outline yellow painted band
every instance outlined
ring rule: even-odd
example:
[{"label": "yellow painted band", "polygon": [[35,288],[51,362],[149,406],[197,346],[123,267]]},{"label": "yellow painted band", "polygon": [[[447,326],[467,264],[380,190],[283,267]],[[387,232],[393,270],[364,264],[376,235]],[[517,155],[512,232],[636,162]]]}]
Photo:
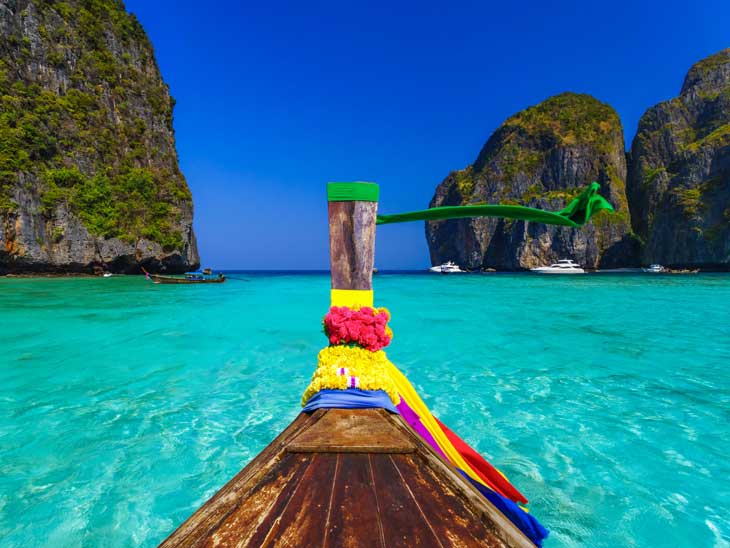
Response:
[{"label": "yellow painted band", "polygon": [[367,307],[373,307],[374,299],[373,290],[357,290],[331,289],[331,306],[354,308]]}]

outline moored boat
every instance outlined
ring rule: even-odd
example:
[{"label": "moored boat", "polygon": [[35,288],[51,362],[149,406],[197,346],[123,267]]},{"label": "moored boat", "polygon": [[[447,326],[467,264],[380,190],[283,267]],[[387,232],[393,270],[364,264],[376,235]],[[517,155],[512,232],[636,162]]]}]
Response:
[{"label": "moored boat", "polygon": [[539,274],[584,274],[585,270],[571,260],[569,259],[562,259],[555,263],[551,264],[550,266],[533,268],[532,267],[531,272]]},{"label": "moored boat", "polygon": [[460,268],[457,264],[451,261],[449,261],[440,265],[429,268],[429,271],[432,272],[444,274],[459,273],[464,273],[465,271]]},{"label": "moored boat", "polygon": [[143,269],[146,277],[156,284],[193,284],[216,283],[223,283],[226,279],[222,273],[215,273],[209,267],[201,271],[195,271],[187,272],[182,276],[151,274]]},{"label": "moored boat", "polygon": [[652,264],[647,268],[642,268],[642,271],[646,273],[663,273],[667,272],[667,269],[661,265],[657,264]]}]

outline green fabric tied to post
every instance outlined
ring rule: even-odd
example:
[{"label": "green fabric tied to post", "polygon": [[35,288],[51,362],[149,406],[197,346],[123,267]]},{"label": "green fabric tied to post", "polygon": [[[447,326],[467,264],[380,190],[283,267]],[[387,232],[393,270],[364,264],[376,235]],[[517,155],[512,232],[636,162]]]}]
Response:
[{"label": "green fabric tied to post", "polygon": [[516,205],[474,205],[437,207],[424,210],[390,215],[377,215],[377,224],[386,224],[416,221],[436,221],[461,218],[484,217],[501,217],[518,220],[538,222],[546,224],[574,227],[580,227],[589,221],[594,214],[601,210],[613,211],[611,204],[604,198],[597,193],[601,186],[593,181],[582,193],[560,211],[554,212]]},{"label": "green fabric tied to post", "polygon": [[[518,220],[530,221],[559,226],[580,227],[589,221],[594,214],[601,210],[613,211],[611,204],[598,193],[600,186],[597,182],[593,182],[561,211],[553,212],[524,206],[495,204],[485,205],[445,206],[398,214],[377,216],[377,225],[416,221],[436,221],[462,218],[485,217],[500,217]],[[346,201],[358,201],[377,202],[379,198],[379,187],[376,183],[362,182],[330,182],[327,187],[327,196],[329,202]]]},{"label": "green fabric tied to post", "polygon": [[327,186],[327,193],[328,201],[332,202],[341,201],[359,201],[378,202],[379,196],[379,187],[376,183],[362,182],[330,182]]}]

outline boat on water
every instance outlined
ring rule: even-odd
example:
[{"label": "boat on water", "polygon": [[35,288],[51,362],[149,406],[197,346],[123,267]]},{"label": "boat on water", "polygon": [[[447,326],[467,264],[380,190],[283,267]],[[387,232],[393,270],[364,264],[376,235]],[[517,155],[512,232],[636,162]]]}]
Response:
[{"label": "boat on water", "polygon": [[182,276],[150,274],[143,269],[146,277],[156,284],[193,284],[216,283],[223,283],[226,279],[222,273],[215,273],[209,267],[201,271],[187,272]]},{"label": "boat on water", "polygon": [[160,548],[174,548],[200,546],[243,547],[276,546],[441,546],[535,548],[535,544],[498,509],[418,435],[401,415],[374,408],[353,409],[321,408],[309,413],[303,412],[265,449],[161,543]]},{"label": "boat on water", "polygon": [[[505,548],[540,548],[548,532],[524,506],[528,501],[504,475],[432,414],[409,380],[382,351],[392,340],[389,310],[375,307],[372,282],[376,224],[478,217],[505,217],[562,226],[583,226],[597,211],[614,209],[598,192],[599,184],[594,182],[561,211],[551,212],[513,205],[451,206],[391,215],[377,215],[379,186],[363,182],[333,182],[327,186],[331,277],[330,306],[320,325],[329,343],[317,354],[317,367],[301,399],[301,413],[277,438],[163,541],[161,548],[202,546],[233,547],[286,546],[491,546]],[[583,273],[582,268],[565,259],[550,267],[562,273]],[[451,261],[429,270],[441,273],[464,272]],[[282,391],[293,384],[288,377],[275,388]]]},{"label": "boat on water", "polygon": [[404,374],[381,351],[392,339],[389,310],[375,307],[372,282],[378,187],[371,183],[330,183],[328,187],[331,276],[330,307],[321,324],[329,343],[317,356],[317,367],[301,399],[302,412],[278,437],[162,542],[161,548],[204,546],[235,547],[282,546],[493,546],[516,548],[538,548],[549,532],[523,507],[528,501],[505,476],[433,415]]},{"label": "boat on water", "polygon": [[440,265],[429,268],[429,271],[432,272],[444,274],[457,273],[464,273],[465,271],[460,268],[457,264],[451,261],[449,261]]},{"label": "boat on water", "polygon": [[532,268],[531,272],[542,274],[584,274],[586,271],[570,259],[560,259],[558,262],[545,267]]},{"label": "boat on water", "polygon": [[652,264],[647,268],[642,268],[642,271],[646,273],[663,273],[668,272],[666,268],[659,264]]},{"label": "boat on water", "polygon": [[[595,182],[561,212],[546,212],[522,206],[453,206],[385,216],[377,214],[379,189],[375,183],[335,182],[327,186],[331,277],[330,305],[321,325],[329,342],[318,354],[316,370],[301,399],[302,410],[295,420],[267,447],[162,542],[161,548],[204,546],[232,547],[285,546],[484,546],[519,548],[540,548],[548,532],[526,508],[527,498],[495,467],[433,415],[408,379],[382,351],[392,340],[389,310],[375,307],[372,282],[376,224],[486,216],[504,216],[562,226],[582,226],[596,211],[613,208],[600,196]],[[584,272],[577,264],[564,260],[552,266],[562,272]],[[463,272],[457,264],[449,262],[429,270],[440,273]],[[276,386],[286,390],[291,378]]]}]

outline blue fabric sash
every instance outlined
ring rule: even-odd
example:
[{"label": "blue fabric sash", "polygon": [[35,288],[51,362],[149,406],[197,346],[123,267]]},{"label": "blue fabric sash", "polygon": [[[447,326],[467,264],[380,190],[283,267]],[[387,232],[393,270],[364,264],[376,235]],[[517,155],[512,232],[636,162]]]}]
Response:
[{"label": "blue fabric sash", "polygon": [[397,414],[398,412],[387,393],[382,390],[374,390],[374,391],[352,388],[344,390],[323,389],[309,399],[303,409],[303,412],[312,412],[317,409],[324,408],[359,409],[368,408],[382,408],[387,410],[392,413]]},{"label": "blue fabric sash", "polygon": [[467,480],[479,490],[481,494],[495,506],[499,510],[533,542],[538,547],[542,547],[542,541],[548,536],[549,531],[539,523],[537,519],[530,514],[521,509],[517,504],[493,491],[480,483],[473,480],[459,468],[459,471]]}]

